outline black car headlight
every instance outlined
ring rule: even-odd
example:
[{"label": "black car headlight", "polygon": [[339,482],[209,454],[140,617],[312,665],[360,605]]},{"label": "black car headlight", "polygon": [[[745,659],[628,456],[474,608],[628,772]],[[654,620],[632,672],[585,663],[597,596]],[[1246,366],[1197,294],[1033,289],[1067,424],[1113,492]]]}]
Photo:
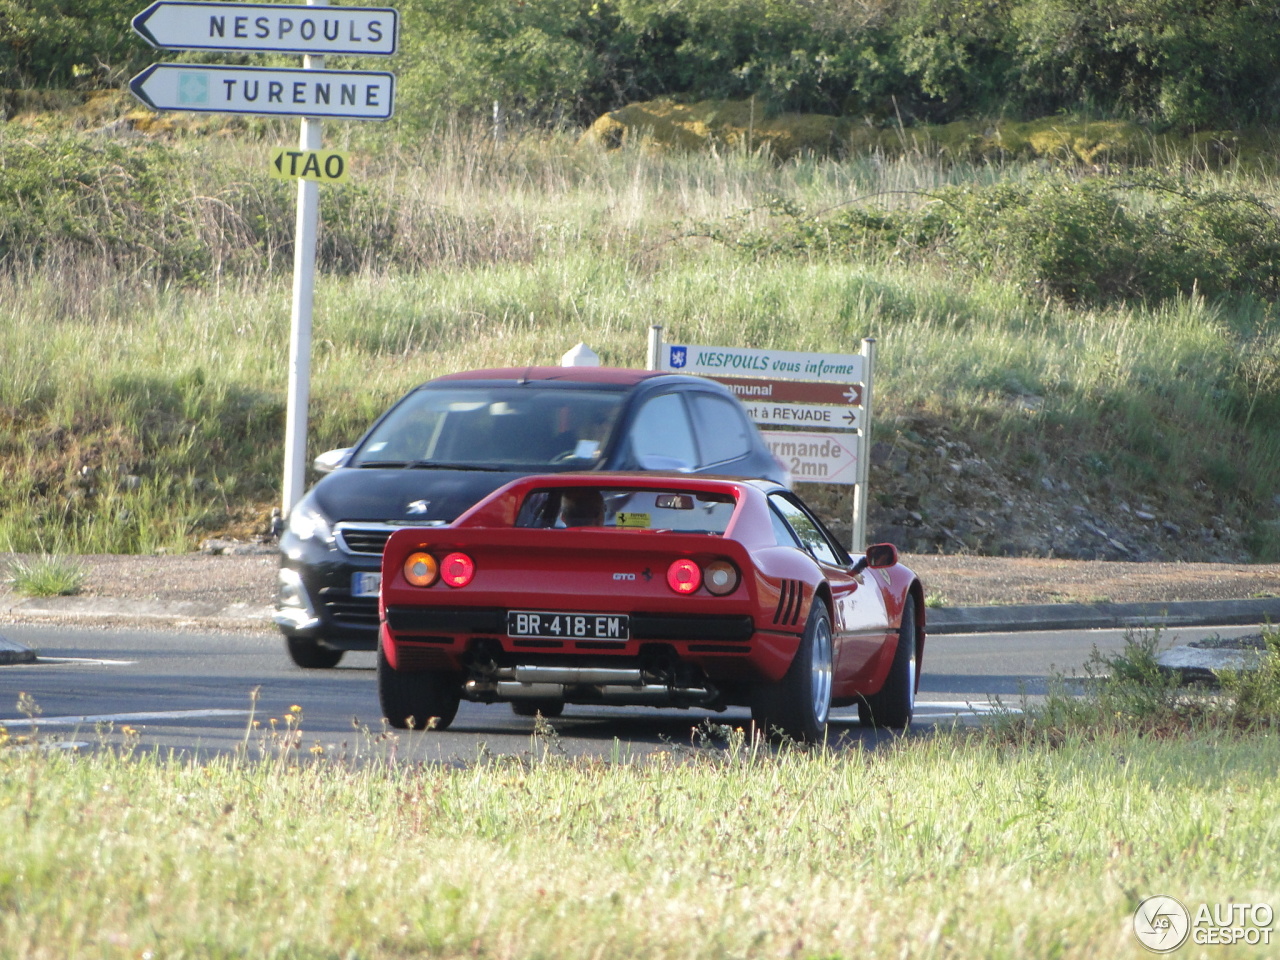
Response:
[{"label": "black car headlight", "polygon": [[333,530],[328,518],[308,501],[304,500],[289,513],[288,530],[302,541],[313,540],[332,545],[335,541]]}]

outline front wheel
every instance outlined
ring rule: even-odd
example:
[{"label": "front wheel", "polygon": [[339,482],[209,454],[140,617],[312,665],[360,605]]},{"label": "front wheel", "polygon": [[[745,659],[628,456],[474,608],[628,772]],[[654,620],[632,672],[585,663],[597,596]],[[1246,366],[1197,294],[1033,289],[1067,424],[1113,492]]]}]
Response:
[{"label": "front wheel", "polygon": [[815,597],[799,648],[786,674],[779,683],[763,685],[756,691],[751,708],[753,721],[758,729],[770,736],[777,732],[804,742],[821,742],[825,737],[831,698],[833,673],[833,646],[829,614],[820,598]]},{"label": "front wheel", "polygon": [[859,704],[859,717],[863,725],[903,729],[910,725],[914,711],[917,675],[916,632],[916,610],[914,598],[908,596],[904,607],[895,656],[888,675],[880,692],[866,697]]},{"label": "front wheel", "polygon": [[286,634],[285,637],[288,653],[292,661],[299,667],[306,669],[331,669],[341,661],[345,651],[325,646],[314,639]]},{"label": "front wheel", "polygon": [[433,671],[403,672],[391,667],[380,644],[377,659],[377,682],[380,705],[384,716],[391,726],[398,729],[447,729],[456,715],[460,702],[460,685],[452,676]]}]

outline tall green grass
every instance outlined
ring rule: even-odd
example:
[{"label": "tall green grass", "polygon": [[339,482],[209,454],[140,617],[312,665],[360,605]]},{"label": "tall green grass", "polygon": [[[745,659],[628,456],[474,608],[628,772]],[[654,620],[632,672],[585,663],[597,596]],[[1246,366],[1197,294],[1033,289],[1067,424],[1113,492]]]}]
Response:
[{"label": "tall green grass", "polygon": [[0,832],[0,953],[27,959],[78,956],[463,957],[834,957],[1077,958],[1146,956],[1129,926],[1138,901],[1157,892],[1191,903],[1276,901],[1280,848],[1273,774],[1280,757],[1275,739],[1204,735],[1177,742],[1067,736],[1052,749],[1020,748],[944,735],[864,750],[771,753],[730,731],[727,745],[635,759],[565,761],[535,738],[526,757],[447,765],[386,762],[392,748],[413,756],[422,736],[381,743],[361,763],[341,759],[341,748],[299,736],[301,760],[227,758],[199,765],[133,747],[78,757],[63,751],[0,747],[0,807],[10,827]]},{"label": "tall green grass", "polygon": [[[409,387],[436,374],[477,366],[554,362],[581,339],[612,364],[641,366],[648,325],[660,322],[671,341],[833,351],[854,350],[865,335],[880,341],[877,440],[909,438],[922,420],[937,424],[1030,484],[1050,464],[1073,464],[1078,486],[1103,503],[1119,499],[1154,503],[1166,517],[1192,524],[1211,514],[1238,530],[1256,529],[1255,556],[1276,555],[1266,531],[1280,487],[1280,321],[1266,304],[1191,297],[1159,304],[1086,309],[1030,300],[1013,284],[883,253],[850,259],[744,256],[707,227],[768,227],[770,197],[785,197],[818,211],[871,195],[887,205],[924,203],[934,186],[1024,177],[1026,167],[963,167],[920,156],[774,162],[761,154],[670,155],[634,148],[607,154],[555,137],[513,137],[499,145],[465,129],[411,144],[345,134],[359,153],[354,188],[326,188],[322,198],[326,259],[316,292],[310,446],[313,453],[350,443],[377,413]],[[37,538],[65,552],[184,550],[209,533],[259,533],[279,495],[288,340],[291,193],[265,180],[260,142],[191,138],[173,146],[191,159],[174,191],[187,198],[211,265],[197,286],[166,279],[141,259],[131,264],[57,248],[0,272],[0,349],[8,373],[0,382],[0,542],[17,551],[37,550]],[[1204,174],[1236,184],[1244,173]]]}]

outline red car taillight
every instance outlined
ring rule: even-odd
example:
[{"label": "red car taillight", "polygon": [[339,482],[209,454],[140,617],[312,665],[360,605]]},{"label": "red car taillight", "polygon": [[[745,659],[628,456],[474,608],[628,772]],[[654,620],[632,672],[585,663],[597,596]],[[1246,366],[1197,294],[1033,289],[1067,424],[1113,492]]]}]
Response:
[{"label": "red car taillight", "polygon": [[689,559],[681,559],[672,563],[667,572],[667,582],[671,589],[678,594],[687,595],[696,592],[702,583],[702,571],[695,562]]},{"label": "red car taillight", "polygon": [[441,576],[445,583],[452,587],[459,588],[468,585],[473,579],[475,572],[475,563],[467,554],[456,552],[446,555],[441,563]]}]

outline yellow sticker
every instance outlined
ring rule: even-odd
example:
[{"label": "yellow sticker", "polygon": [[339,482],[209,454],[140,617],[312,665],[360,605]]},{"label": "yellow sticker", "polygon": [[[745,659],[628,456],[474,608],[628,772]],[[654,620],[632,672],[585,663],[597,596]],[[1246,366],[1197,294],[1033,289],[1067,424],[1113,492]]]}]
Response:
[{"label": "yellow sticker", "polygon": [[651,527],[651,515],[646,513],[628,512],[620,512],[616,514],[615,524],[618,528],[633,528],[646,529]]},{"label": "yellow sticker", "polygon": [[343,151],[297,150],[278,148],[273,151],[268,173],[273,177],[284,179],[303,179],[324,182],[349,182],[349,154]]}]

